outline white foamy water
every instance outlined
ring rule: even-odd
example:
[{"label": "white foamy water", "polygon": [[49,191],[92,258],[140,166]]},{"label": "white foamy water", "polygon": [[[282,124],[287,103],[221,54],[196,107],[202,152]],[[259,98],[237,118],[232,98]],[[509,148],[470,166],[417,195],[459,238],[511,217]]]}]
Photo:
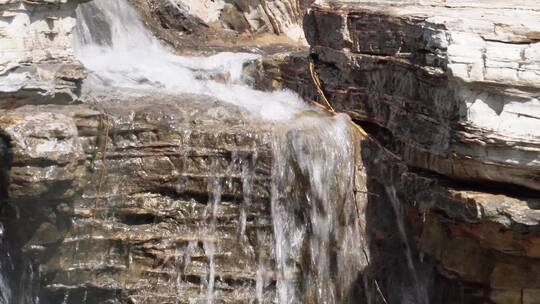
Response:
[{"label": "white foamy water", "polygon": [[[242,82],[242,71],[245,64],[260,57],[259,55],[247,53],[221,53],[208,57],[188,57],[178,56],[170,52],[147,30],[139,19],[136,11],[124,0],[97,0],[81,5],[77,12],[78,22],[76,34],[76,55],[90,72],[86,85],[96,88],[120,88],[142,90],[158,90],[163,93],[178,94],[182,93],[207,95],[229,103],[241,106],[265,119],[272,120],[288,120],[298,111],[307,107],[298,95],[290,91],[265,92],[254,90]],[[214,78],[222,79],[217,82]]]},{"label": "white foamy water", "polygon": [[[259,55],[243,53],[222,53],[208,57],[185,57],[174,55],[159,43],[139,20],[136,11],[124,0],[97,0],[80,6],[78,13],[77,42],[76,53],[90,73],[86,86],[99,89],[153,92],[175,94],[201,94],[243,107],[262,119],[275,121],[272,140],[273,160],[271,181],[269,185],[274,247],[269,254],[275,263],[266,263],[260,254],[250,302],[266,303],[266,297],[272,297],[272,303],[286,304],[307,303],[345,303],[358,282],[359,274],[367,262],[362,255],[362,241],[354,194],[355,155],[356,151],[349,118],[345,115],[329,116],[318,111],[304,111],[308,107],[296,93],[288,91],[265,92],[254,90],[243,82],[243,66],[250,61],[258,59]],[[222,202],[223,181],[215,178],[208,185],[211,195],[206,213],[210,218],[203,228],[205,240],[203,245],[205,255],[208,260],[206,273],[201,277],[201,294],[191,302],[212,304],[219,301],[221,277],[217,254],[223,250],[220,245],[217,212]],[[238,222],[239,239],[246,239],[247,222],[246,213],[251,203],[251,194],[254,185],[252,168],[256,167],[257,157],[253,156],[250,163],[240,161],[242,190],[244,195]],[[266,290],[275,283],[275,292]],[[218,169],[210,176],[218,176]],[[182,190],[181,179],[177,188]]]},{"label": "white foamy water", "polygon": [[273,143],[274,161],[272,189],[272,214],[276,244],[276,266],[279,279],[277,283],[277,301],[282,304],[309,303],[347,303],[351,291],[357,283],[358,275],[367,262],[362,254],[361,225],[357,212],[354,194],[354,174],[355,142],[352,137],[352,130],[349,116],[339,115],[335,117],[298,118],[294,124],[280,125],[276,131],[278,139]]}]

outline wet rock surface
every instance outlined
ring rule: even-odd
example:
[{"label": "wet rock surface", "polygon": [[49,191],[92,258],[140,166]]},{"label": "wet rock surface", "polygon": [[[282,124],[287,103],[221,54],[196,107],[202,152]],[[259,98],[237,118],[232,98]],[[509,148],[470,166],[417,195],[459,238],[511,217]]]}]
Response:
[{"label": "wet rock surface", "polygon": [[[278,272],[276,262],[275,228],[271,214],[271,176],[274,156],[271,149],[272,123],[252,118],[244,109],[202,96],[181,95],[175,97],[157,94],[141,97],[140,92],[93,92],[92,88],[84,86],[75,93],[82,104],[69,105],[28,93],[39,102],[14,102],[0,114],[1,154],[1,221],[5,231],[2,243],[8,245],[2,253],[9,261],[2,261],[2,279],[10,286],[0,286],[0,303],[227,303],[274,302],[279,283],[291,292],[301,291],[296,296],[315,303],[321,287],[330,282],[340,294],[328,293],[327,297],[344,299],[357,288],[348,286],[360,278],[342,275],[362,266],[364,260],[356,258],[346,265],[340,264],[324,271],[324,277],[313,273],[322,267],[329,267],[327,256],[340,260],[341,248],[359,245],[359,233],[352,234],[342,230],[357,221],[357,214],[348,209],[353,205],[331,206],[345,215],[331,219],[340,230],[338,234],[324,236],[339,248],[325,247],[310,253],[311,242],[321,242],[311,236],[311,230],[326,231],[304,221],[321,221],[328,206],[317,206],[322,211],[310,211],[310,203],[301,200],[311,187],[304,185],[296,191],[294,185],[309,182],[297,180],[294,174],[281,187],[286,190],[282,195],[298,202],[283,200],[294,208],[303,227],[296,227],[286,222],[282,225],[302,232],[295,240],[305,239],[297,249],[304,253],[287,252]],[[311,282],[305,287],[280,282],[297,276]],[[291,44],[270,46],[261,52],[278,53],[292,48]],[[231,50],[230,45],[202,46],[202,51]],[[66,58],[57,60],[63,64],[73,59],[71,45],[65,44]],[[164,41],[171,32],[161,26],[155,31]],[[305,142],[306,148],[318,153],[332,153]],[[282,161],[298,166],[294,153]],[[304,131],[294,130],[287,138],[293,139]],[[262,83],[266,71],[257,67]],[[142,14],[156,12],[140,6]],[[303,203],[304,209],[296,210],[295,203]],[[309,173],[296,173],[308,180]],[[55,87],[53,79],[47,79],[47,84]],[[354,202],[346,191],[347,203]],[[351,250],[352,255],[360,255],[360,250]],[[146,19],[153,26],[154,15]],[[177,51],[184,52],[190,47],[183,46]],[[254,49],[249,41],[244,49]],[[183,41],[176,36],[169,41]],[[87,75],[82,73],[78,82]],[[277,87],[269,84],[266,89]]]},{"label": "wet rock surface", "polygon": [[[533,192],[522,191],[511,192],[470,183],[461,183],[436,174],[411,168],[404,163],[397,161],[374,147],[365,146],[363,153],[368,177],[367,186],[370,195],[367,205],[367,233],[370,243],[374,279],[379,283],[390,303],[399,301],[402,294],[409,294],[414,299],[427,299],[428,303],[480,303],[486,301],[497,303],[528,303],[522,299],[522,292],[536,292],[539,286],[535,278],[538,265],[537,244],[540,240],[539,227],[538,196]],[[414,272],[406,265],[410,262],[402,246],[406,246],[408,241],[411,248],[411,256],[414,266]],[[400,234],[399,220],[407,232],[407,241]],[[416,276],[419,280],[416,284],[409,282]],[[508,275],[513,271],[515,276]]]},{"label": "wet rock surface", "polygon": [[[80,100],[80,83],[86,74],[74,57],[69,44],[76,1],[0,1],[1,15],[0,42],[0,109],[0,232],[2,276],[0,290],[12,290],[12,294],[0,294],[1,303],[87,303],[178,303],[207,302],[212,295],[215,303],[251,303],[256,297],[268,304],[275,300],[279,274],[275,270],[275,239],[271,207],[272,125],[251,117],[245,110],[206,97],[157,95],[151,97],[134,94],[129,100],[116,98],[116,92],[92,96],[79,105],[67,104]],[[357,154],[353,189],[356,211],[339,206],[339,223],[360,219],[363,247],[354,249],[358,256],[352,264],[370,262],[346,298],[354,303],[539,303],[540,291],[540,217],[537,116],[538,4],[530,1],[509,4],[505,1],[477,2],[447,0],[412,3],[345,1],[316,5],[305,18],[304,25],[317,72],[335,109],[348,114],[383,145],[398,155],[397,159],[370,140],[354,142]],[[169,1],[134,1],[148,26],[179,52],[198,54],[232,49],[227,40],[242,38],[242,46],[233,50],[255,50],[271,54],[244,67],[254,86],[263,90],[289,88],[312,100],[320,99],[311,81],[308,53],[284,40],[253,40],[260,32],[275,31],[268,13],[287,23],[289,11],[280,17],[274,14],[284,1],[266,1],[272,9],[265,12],[260,1],[186,2],[193,9],[204,3],[215,6],[192,15],[184,14]],[[299,180],[282,197],[291,198],[310,190]],[[311,229],[304,202],[298,216]],[[309,266],[310,253],[290,263]],[[314,270],[306,267],[299,271],[305,275]],[[215,32],[225,26],[234,31]]]},{"label": "wet rock surface", "polygon": [[[2,203],[2,222],[5,227],[11,255],[18,258],[12,262],[15,274],[11,276],[14,292],[25,304],[35,298],[44,303],[206,303],[211,298],[214,303],[249,303],[255,301],[271,303],[276,299],[277,272],[275,231],[271,199],[280,188],[286,190],[278,196],[283,205],[294,209],[295,217],[280,220],[303,222],[304,229],[321,229],[308,222],[314,203],[302,200],[305,193],[311,193],[306,174],[298,169],[275,187],[272,183],[274,161],[272,124],[254,119],[243,109],[201,96],[172,97],[168,96],[134,97],[130,101],[116,100],[108,93],[106,101],[95,98],[96,103],[66,106],[26,106],[2,113],[2,188],[6,190]],[[359,218],[358,210],[365,204],[365,192],[342,192],[348,204],[331,206],[341,215],[330,218],[341,231],[330,239],[339,247],[360,245],[355,240],[360,234],[351,234],[341,229],[358,229],[348,226]],[[310,274],[323,264],[310,265],[310,257],[325,264],[325,256],[308,250],[317,239],[305,239],[300,256],[286,251],[301,276],[315,284],[320,284],[318,277]],[[358,248],[351,252],[356,257],[347,264],[336,264],[331,267],[357,267],[364,260],[362,251]],[[283,155],[281,166],[289,164],[306,165],[292,152]],[[363,188],[361,173],[356,184],[327,181],[336,187]],[[345,301],[356,290],[345,284],[337,287],[347,292],[338,296]],[[295,138],[296,133],[319,135],[308,129],[287,131],[287,138]],[[362,279],[345,277],[342,269],[338,277],[341,281]],[[340,248],[324,247],[321,252],[340,252]],[[298,233],[292,222],[282,222],[293,230],[287,233]],[[316,290],[305,301],[316,303]],[[336,270],[329,269],[324,275],[337,276]],[[348,169],[363,172],[363,167]],[[320,147],[308,145],[305,149]]]},{"label": "wet rock surface", "polygon": [[[108,101],[95,106],[28,106],[4,113],[1,118],[5,139],[9,144],[9,172],[5,178],[8,196],[4,200],[4,215],[17,209],[17,217],[4,220],[11,238],[19,241],[10,245],[30,257],[26,262],[39,271],[40,298],[47,303],[103,303],[108,301],[127,303],[188,303],[202,295],[210,282],[204,282],[211,263],[216,272],[215,295],[217,302],[244,302],[253,297],[258,265],[267,259],[269,264],[273,245],[268,186],[270,160],[266,125],[255,126],[243,111],[219,102],[186,97],[181,100],[162,97],[159,101],[133,100],[129,103]],[[207,229],[212,217],[212,203],[213,199],[223,199],[215,212],[219,235],[211,235]],[[249,192],[242,188],[242,177],[252,179]],[[240,234],[242,213],[245,218],[245,231]],[[209,248],[219,243],[209,261]],[[251,204],[247,207],[243,201],[249,196]],[[26,229],[13,229],[22,224]]]}]

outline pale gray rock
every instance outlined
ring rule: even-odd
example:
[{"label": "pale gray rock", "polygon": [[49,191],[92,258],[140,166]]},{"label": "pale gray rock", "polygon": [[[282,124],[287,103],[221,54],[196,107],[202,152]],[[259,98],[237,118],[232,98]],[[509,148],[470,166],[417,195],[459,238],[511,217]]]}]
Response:
[{"label": "pale gray rock", "polygon": [[277,34],[284,34],[296,41],[303,41],[303,33],[301,25],[304,12],[313,1],[309,0],[218,0],[172,0],[172,2],[178,6],[176,8],[201,19],[207,24],[220,26],[241,32],[249,32],[254,33],[269,32]]},{"label": "pale gray rock", "polygon": [[0,103],[0,108],[12,107],[28,103],[45,103],[49,102],[62,103],[72,102],[77,99],[80,82],[85,76],[83,68],[73,54],[72,41],[72,31],[75,24],[75,10],[77,5],[85,0],[69,1],[65,0],[31,1],[19,1],[8,0],[0,2],[0,95],[3,99]]}]

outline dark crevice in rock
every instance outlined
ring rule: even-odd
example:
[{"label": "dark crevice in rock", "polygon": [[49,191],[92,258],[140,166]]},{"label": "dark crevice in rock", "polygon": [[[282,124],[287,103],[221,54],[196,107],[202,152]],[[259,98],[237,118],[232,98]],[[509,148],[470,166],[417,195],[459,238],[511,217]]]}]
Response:
[{"label": "dark crevice in rock", "polygon": [[[202,205],[206,205],[210,204],[212,200],[212,196],[211,192],[188,192],[184,191],[179,194],[176,189],[166,188],[159,188],[152,191],[149,193],[153,193],[171,198],[175,200],[188,201],[192,200]],[[221,194],[221,201],[226,201],[236,203],[239,205],[243,199],[242,193],[236,195],[230,194]],[[229,178],[226,177],[221,180],[224,181]]]},{"label": "dark crevice in rock", "polygon": [[[56,167],[61,168],[65,168],[73,164],[68,163],[66,163],[60,162],[63,160],[53,160],[46,158],[32,158],[34,159],[19,160],[15,160],[12,162],[12,166],[15,167],[19,167],[30,166],[39,168]],[[83,164],[83,160],[79,160],[78,164]]]},{"label": "dark crevice in rock", "polygon": [[130,226],[141,225],[157,224],[161,221],[160,220],[156,215],[149,213],[141,213],[129,214],[125,213],[127,214],[122,214],[118,216],[120,222]]},{"label": "dark crevice in rock", "polygon": [[165,3],[153,4],[153,13],[159,18],[161,26],[165,29],[172,29],[179,32],[191,34],[198,31],[208,28],[208,25],[198,18],[192,15],[186,14],[179,10],[170,3],[166,2]]},{"label": "dark crevice in rock", "polygon": [[9,141],[7,137],[0,134],[0,200],[4,200],[8,198],[9,176],[9,172],[12,165],[12,156],[10,152],[11,150]]},{"label": "dark crevice in rock", "polygon": [[399,152],[394,144],[394,140],[392,132],[385,128],[381,127],[377,124],[372,122],[366,121],[354,120],[352,121],[362,127],[369,135],[384,147],[390,151],[394,153],[399,154]]},{"label": "dark crevice in rock", "polygon": [[[91,286],[54,286],[43,290],[40,299],[45,303],[61,303],[70,304],[93,303],[115,304],[118,303],[134,303],[127,301],[128,297],[125,293],[119,290],[115,290],[114,288],[108,289]],[[119,302],[115,299],[124,299],[124,302]]]},{"label": "dark crevice in rock", "polygon": [[[488,193],[495,195],[504,195],[521,199],[540,199],[540,191],[513,184],[498,182],[493,182],[487,183],[481,180],[453,178],[428,169],[408,165],[409,171],[412,173],[428,177],[432,179],[436,179],[441,186],[464,191],[474,191]],[[395,154],[400,155],[399,147],[403,146],[394,137],[391,131],[378,125],[378,124],[366,121],[354,120],[355,123],[359,125],[371,136],[384,147]],[[536,203],[532,202],[533,207]]]},{"label": "dark crevice in rock", "polygon": [[[411,172],[424,176],[429,176],[430,178],[437,179],[441,185],[457,190],[466,191],[474,191],[487,193],[495,195],[504,195],[525,200],[532,199],[540,199],[540,191],[535,190],[517,185],[498,182],[493,182],[487,183],[480,180],[473,180],[457,179],[446,176],[433,171],[426,170],[422,168],[414,167],[410,167]],[[532,203],[532,206],[536,203]]]}]

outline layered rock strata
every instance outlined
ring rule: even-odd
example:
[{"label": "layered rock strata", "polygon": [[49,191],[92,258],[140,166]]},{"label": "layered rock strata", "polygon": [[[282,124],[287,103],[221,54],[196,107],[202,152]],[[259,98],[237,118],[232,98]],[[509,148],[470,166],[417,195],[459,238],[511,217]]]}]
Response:
[{"label": "layered rock strata", "polygon": [[[355,192],[359,215],[366,218],[365,235],[370,244],[362,254],[372,263],[357,284],[365,293],[349,295],[352,301],[374,303],[540,303],[539,260],[540,256],[537,108],[538,84],[538,7],[532,0],[509,4],[504,1],[478,2],[450,1],[423,1],[423,5],[380,1],[376,4],[359,1],[314,6],[305,19],[305,29],[324,88],[337,111],[347,112],[398,159],[367,140],[360,144],[363,160],[356,165]],[[241,109],[199,96],[135,98],[127,103],[109,95],[90,105],[28,105],[0,113],[0,184],[2,253],[2,273],[0,298],[0,302],[33,303],[39,298],[44,303],[187,303],[195,298],[205,302],[213,294],[217,303],[244,303],[259,297],[270,303],[275,298],[274,245],[269,208],[271,159],[269,126],[253,120]],[[7,91],[0,107],[17,107],[29,103],[65,103],[77,99],[79,82],[84,76],[69,47],[75,1],[0,1],[9,35],[0,36],[0,41],[21,41],[2,50]],[[279,54],[252,64],[249,71],[260,89],[291,87],[310,99],[317,99],[305,53]],[[170,27],[170,33],[209,26],[203,15],[179,18],[173,6],[151,7],[158,2],[140,3],[155,27]],[[44,20],[52,20],[52,32],[62,39],[47,39]],[[219,234],[211,233],[212,221]]]},{"label": "layered rock strata", "polygon": [[[14,271],[8,273],[12,292],[20,303],[31,303],[35,298],[44,303],[213,303],[272,303],[276,298],[276,285],[280,279],[276,264],[277,247],[275,232],[271,198],[275,190],[271,172],[274,165],[272,125],[255,120],[240,108],[199,96],[170,97],[156,96],[129,100],[112,100],[110,95],[97,104],[25,106],[0,114],[0,129],[2,133],[2,220],[11,255],[17,258],[10,264]],[[301,174],[292,172],[289,181],[303,191],[291,191],[290,185],[279,197],[286,200],[295,211],[283,219],[294,229],[320,229],[305,222],[313,210],[309,201],[295,201],[310,192]],[[360,165],[357,179],[356,208],[330,220],[337,225],[347,225],[350,218],[357,219],[366,201],[363,169]],[[305,278],[318,282],[309,262],[311,244],[306,239],[298,256],[288,253]],[[362,245],[353,242],[356,237],[339,228],[333,241],[352,247]],[[331,267],[356,267],[359,258],[347,265],[337,264]],[[335,270],[329,269],[325,276],[336,276]],[[302,130],[294,130],[286,136],[293,137]],[[292,225],[297,221],[304,223],[299,227]],[[355,250],[357,257],[364,254],[359,250]],[[338,248],[325,248],[331,253]],[[348,207],[335,205],[336,210]],[[340,280],[348,279],[340,273]]]},{"label": "layered rock strata", "polygon": [[397,161],[375,146],[371,147],[364,145],[363,152],[368,177],[366,186],[369,196],[367,207],[367,235],[370,241],[371,271],[366,274],[379,284],[369,292],[382,301],[377,288],[381,289],[384,296],[389,303],[402,303],[404,297],[417,303],[538,303],[539,282],[537,278],[538,268],[538,244],[540,240],[540,213],[538,209],[539,198],[535,193],[498,191],[493,188],[458,182],[439,175],[411,168],[405,163]]},{"label": "layered rock strata", "polygon": [[383,4],[365,4],[361,1],[355,4],[338,4],[315,7],[306,18],[305,30],[313,52],[319,59],[321,79],[336,108],[351,115],[355,119],[369,121],[389,130],[400,143],[396,148],[410,164],[456,178],[509,183],[540,190],[538,159],[539,94],[538,68],[540,43],[537,34],[540,28],[537,22],[539,12],[533,8],[518,10],[501,8],[484,10],[459,6],[399,5],[394,7]]},{"label": "layered rock strata", "polygon": [[363,147],[364,163],[367,168],[369,198],[367,216],[371,251],[375,299],[402,304],[405,298],[417,303],[539,303],[538,260],[537,244],[540,240],[538,202],[539,174],[538,93],[540,88],[538,78],[538,19],[540,8],[533,2],[521,2],[515,6],[500,2],[427,1],[422,4],[407,2],[330,1],[313,7],[303,22],[323,87],[336,110],[348,113],[386,147],[397,154],[397,158],[375,145]]},{"label": "layered rock strata", "polygon": [[[40,275],[39,298],[47,303],[132,303],[187,303],[200,297],[214,295],[217,302],[245,302],[254,296],[257,276],[262,274],[256,265],[266,265],[270,268],[273,242],[269,197],[269,160],[266,131],[253,125],[246,132],[246,113],[218,102],[187,97],[181,101],[150,103],[146,100],[133,101],[127,106],[120,102],[109,102],[100,105],[99,110],[86,106],[28,106],[5,113],[0,119],[5,140],[9,143],[9,168],[6,185],[8,196],[4,198],[4,215],[17,209],[18,215],[5,221],[12,248],[19,248]],[[216,281],[208,282],[209,271],[215,271]],[[260,285],[261,291],[272,293],[272,288]],[[215,222],[217,234],[209,230],[211,222]],[[274,278],[260,278],[261,282],[272,282]],[[250,190],[243,189],[250,178]],[[244,229],[241,223],[241,213],[245,218]],[[183,103],[189,103],[190,107],[179,107]]]},{"label": "layered rock strata", "polygon": [[[93,96],[80,105],[64,105],[78,98],[80,82],[85,75],[73,56],[68,40],[71,33],[72,15],[77,3],[64,2],[42,7],[44,15],[53,14],[60,8],[66,9],[66,29],[61,49],[49,63],[64,67],[72,63],[81,70],[66,99],[59,99],[59,75],[41,80],[53,91],[37,92],[21,87],[13,88],[15,101],[6,105],[0,116],[0,198],[3,248],[0,264],[3,285],[0,286],[0,303],[181,303],[204,302],[227,303],[272,302],[276,297],[278,276],[275,263],[276,253],[270,198],[271,158],[270,125],[253,119],[242,109],[202,96],[157,96],[116,100],[117,92]],[[307,252],[286,261],[296,266],[307,262],[311,253]],[[347,215],[330,220],[342,222],[358,216],[348,211]],[[17,3],[18,12],[28,13],[26,3]],[[21,50],[31,52],[32,43],[22,45]],[[309,278],[310,265],[299,270]],[[301,220],[308,215],[306,209],[299,211]],[[363,191],[354,198],[363,202]],[[335,276],[334,270],[324,274]],[[310,276],[316,283],[319,276]]]}]

